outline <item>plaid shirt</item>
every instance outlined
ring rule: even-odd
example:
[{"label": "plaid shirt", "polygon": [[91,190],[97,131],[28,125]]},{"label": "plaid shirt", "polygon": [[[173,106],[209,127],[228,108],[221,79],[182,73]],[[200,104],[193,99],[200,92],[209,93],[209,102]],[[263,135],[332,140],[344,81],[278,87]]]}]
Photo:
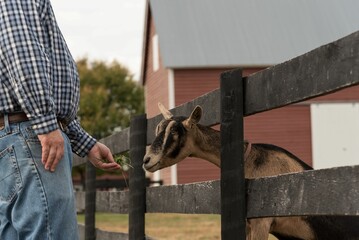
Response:
[{"label": "plaid shirt", "polygon": [[0,5],[0,113],[7,113],[21,111],[25,112],[32,124],[33,128],[38,135],[48,133],[58,128],[58,118],[69,123],[66,132],[71,141],[73,151],[80,156],[85,156],[97,141],[84,131],[77,120],[77,115],[79,100],[79,80],[76,66],[58,26],[49,0],[1,0]]}]

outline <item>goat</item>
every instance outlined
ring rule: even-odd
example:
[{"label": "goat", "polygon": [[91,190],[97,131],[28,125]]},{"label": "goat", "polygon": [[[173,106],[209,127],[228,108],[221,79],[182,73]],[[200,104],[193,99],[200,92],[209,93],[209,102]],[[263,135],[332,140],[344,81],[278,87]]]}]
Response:
[{"label": "goat", "polygon": [[[155,134],[156,136],[152,144],[148,146],[144,157],[143,168],[150,172],[154,172],[160,169],[171,166],[190,156],[201,158],[206,160],[220,167],[220,132],[209,127],[198,124],[202,115],[202,109],[199,105],[194,109],[189,117],[174,117],[163,105],[159,103],[159,107],[164,119],[157,125]],[[246,240],[267,240],[270,232],[280,240],[287,240],[291,239],[304,240],[337,240],[341,239],[350,240],[359,240],[359,218],[347,216],[297,216],[293,217],[271,217],[251,219],[247,219],[247,227]],[[244,145],[245,153],[245,178],[255,178],[309,170],[312,168],[291,153],[280,147],[268,144],[251,144],[245,141]]]}]

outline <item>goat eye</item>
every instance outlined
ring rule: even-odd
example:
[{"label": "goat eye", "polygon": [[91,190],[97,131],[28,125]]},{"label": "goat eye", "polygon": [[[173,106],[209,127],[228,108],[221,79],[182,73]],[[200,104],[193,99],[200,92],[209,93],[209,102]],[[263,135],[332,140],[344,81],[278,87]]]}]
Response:
[{"label": "goat eye", "polygon": [[171,128],[170,131],[171,134],[176,134],[176,130],[173,128]]}]

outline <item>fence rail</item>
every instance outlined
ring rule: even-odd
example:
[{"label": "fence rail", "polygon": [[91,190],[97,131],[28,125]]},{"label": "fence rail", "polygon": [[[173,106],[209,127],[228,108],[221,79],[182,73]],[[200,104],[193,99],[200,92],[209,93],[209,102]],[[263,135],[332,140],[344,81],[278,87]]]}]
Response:
[{"label": "fence rail", "polygon": [[[274,177],[268,177],[246,180],[246,193],[248,196],[247,217],[252,218],[269,216],[312,215],[350,215],[355,216],[359,214],[359,174],[359,165],[327,169],[313,170],[299,173],[285,174]],[[146,213],[171,213],[194,214],[221,214],[220,199],[220,180],[215,180],[197,183],[168,186],[150,187],[146,189]],[[102,212],[128,214],[128,207],[129,191],[113,192],[109,192],[97,191],[96,206],[97,211]],[[84,208],[84,192],[77,192],[77,207]],[[167,201],[159,201],[164,198]],[[325,189],[325,191],[320,191],[320,189]],[[289,186],[296,186],[295,188]]]},{"label": "fence rail", "polygon": [[[243,78],[243,115],[246,116],[299,102],[359,84],[359,31],[339,40],[321,47],[288,61]],[[359,204],[357,200],[359,196],[359,166],[346,167],[309,171],[301,173],[289,174],[246,181],[247,203],[247,217],[306,215],[359,215]],[[209,213],[221,214],[220,197],[220,181],[210,181],[201,183],[182,185],[147,188],[142,200],[136,199],[138,205],[131,207],[145,208],[147,212]],[[211,126],[220,123],[221,113],[220,88],[171,110],[174,115],[189,115],[196,105],[201,105],[205,113],[201,121],[202,124]],[[97,196],[97,210],[124,213],[131,212],[128,201],[131,193],[127,192],[113,193],[105,193],[99,192]],[[114,154],[119,154],[133,149],[130,143],[130,136],[132,127],[101,140],[110,147]],[[143,134],[145,138],[145,145],[153,142],[155,126],[163,117],[157,116],[146,121],[147,129]],[[76,158],[75,165],[83,164],[84,160]],[[142,237],[129,234],[131,239],[139,239]],[[78,204],[85,202],[78,195]],[[131,163],[139,166],[142,163]],[[130,185],[130,192],[134,190]],[[290,188],[294,184],[298,187]]]}]

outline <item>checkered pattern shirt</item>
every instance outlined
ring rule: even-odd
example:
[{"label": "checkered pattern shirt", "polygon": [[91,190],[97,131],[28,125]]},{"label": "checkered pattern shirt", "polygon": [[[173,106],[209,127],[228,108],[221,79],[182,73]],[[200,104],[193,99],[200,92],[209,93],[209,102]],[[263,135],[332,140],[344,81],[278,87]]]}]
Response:
[{"label": "checkered pattern shirt", "polygon": [[83,130],[77,119],[77,115],[79,100],[79,79],[76,64],[72,57],[56,22],[54,14],[49,0],[6,0],[0,2],[0,113],[7,113],[21,111],[25,112],[32,124],[33,128],[38,135],[48,133],[58,128],[58,118],[68,123],[66,133],[71,141],[73,151],[80,156],[85,156],[97,141]]}]

